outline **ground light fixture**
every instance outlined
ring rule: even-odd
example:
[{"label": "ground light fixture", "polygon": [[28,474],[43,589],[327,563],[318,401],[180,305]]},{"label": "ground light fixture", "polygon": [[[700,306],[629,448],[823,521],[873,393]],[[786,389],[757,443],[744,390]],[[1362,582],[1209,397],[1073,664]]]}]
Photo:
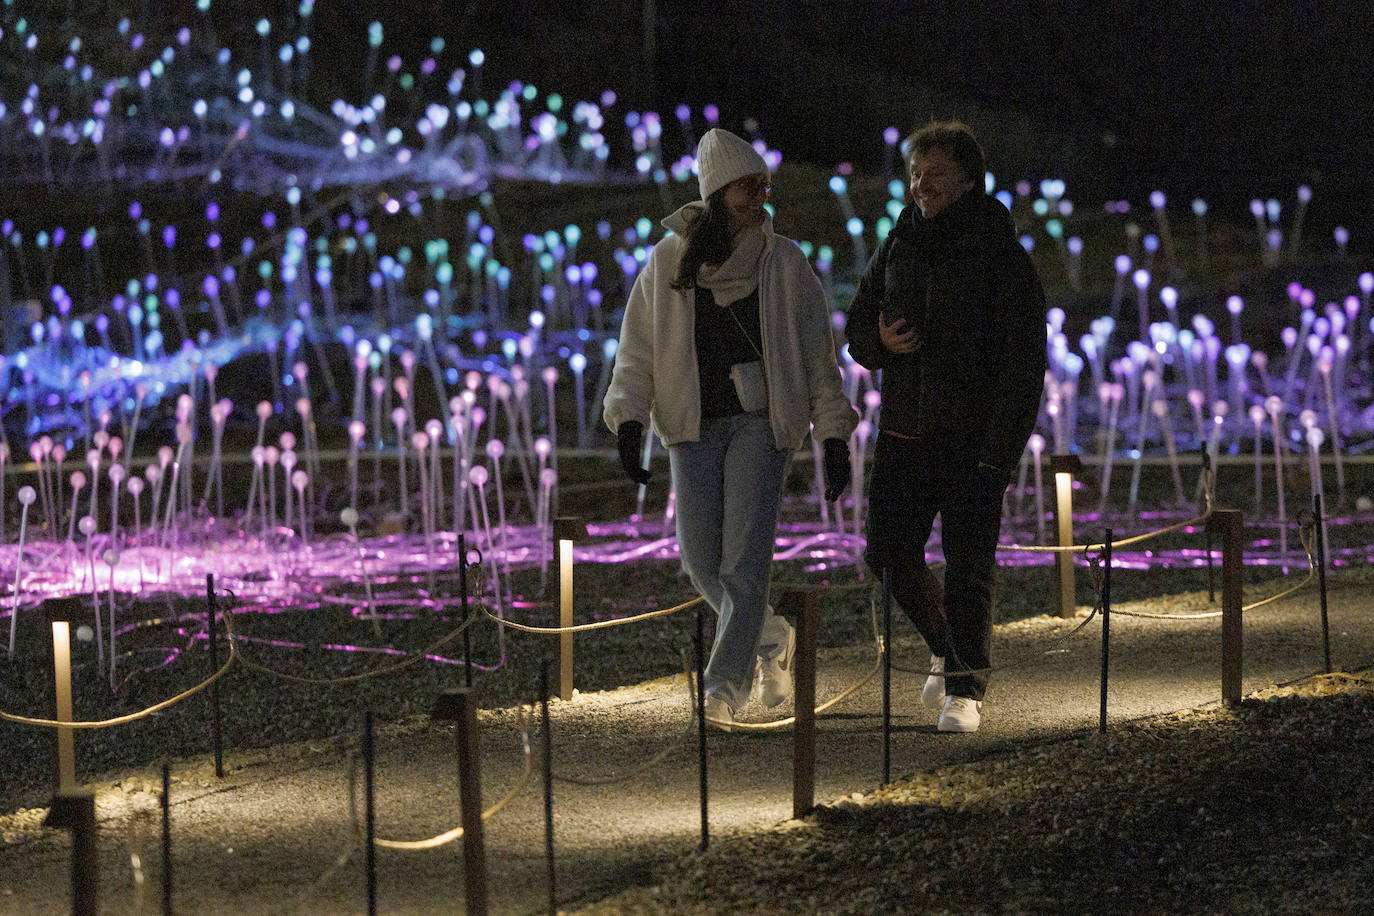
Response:
[{"label": "ground light fixture", "polygon": [[573,545],[577,542],[585,541],[588,535],[584,519],[572,516],[557,516],[552,521],[552,536],[557,546],[559,569],[559,627],[563,629],[559,634],[559,648],[557,670],[557,696],[563,700],[570,700],[573,695],[573,633],[568,630],[573,624]]},{"label": "ground light fixture", "polygon": [[[1051,455],[1050,466],[1055,482],[1058,544],[1062,549],[1073,544],[1072,494],[1074,474],[1081,470],[1082,462],[1079,456],[1072,454]],[[1074,553],[1061,549],[1056,558],[1059,575],[1059,617],[1072,618],[1076,613]]]}]

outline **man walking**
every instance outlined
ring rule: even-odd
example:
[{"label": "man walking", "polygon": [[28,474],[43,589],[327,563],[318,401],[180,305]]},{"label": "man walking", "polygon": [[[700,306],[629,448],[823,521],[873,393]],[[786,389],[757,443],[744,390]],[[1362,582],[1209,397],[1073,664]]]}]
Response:
[{"label": "man walking", "polygon": [[[869,497],[867,564],[878,574],[889,573],[891,593],[931,648],[931,672],[921,693],[924,704],[940,709],[939,731],[970,732],[978,729],[988,678],[995,558],[1004,495],[1037,417],[1046,366],[1044,293],[1033,265],[1017,241],[1008,210],[984,192],[985,155],[969,127],[959,122],[932,122],[913,133],[904,144],[914,205],[907,206],[868,266],[849,311],[846,329],[852,357],[871,371],[881,370],[882,406]],[[938,514],[946,563],[943,587],[926,565],[925,547]]]}]

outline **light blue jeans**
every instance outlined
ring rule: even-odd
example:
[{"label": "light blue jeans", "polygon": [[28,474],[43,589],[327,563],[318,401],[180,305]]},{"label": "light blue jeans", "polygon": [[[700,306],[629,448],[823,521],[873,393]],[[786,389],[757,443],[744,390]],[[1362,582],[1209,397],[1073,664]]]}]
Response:
[{"label": "light blue jeans", "polygon": [[676,526],[683,567],[693,584],[718,615],[716,634],[704,679],[705,691],[737,709],[748,701],[756,658],[767,660],[783,650],[789,625],[768,606],[769,581],[783,485],[792,452],[774,448],[766,410],[702,421],[699,441],[680,443],[669,448],[671,473],[676,502]]}]

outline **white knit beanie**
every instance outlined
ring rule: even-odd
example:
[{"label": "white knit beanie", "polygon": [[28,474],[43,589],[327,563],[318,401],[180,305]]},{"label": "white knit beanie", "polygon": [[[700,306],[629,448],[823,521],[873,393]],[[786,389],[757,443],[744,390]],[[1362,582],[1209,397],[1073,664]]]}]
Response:
[{"label": "white knit beanie", "polygon": [[707,200],[713,193],[739,178],[769,171],[763,158],[747,141],[728,131],[720,128],[712,128],[700,140],[697,150],[697,168],[701,200]]}]

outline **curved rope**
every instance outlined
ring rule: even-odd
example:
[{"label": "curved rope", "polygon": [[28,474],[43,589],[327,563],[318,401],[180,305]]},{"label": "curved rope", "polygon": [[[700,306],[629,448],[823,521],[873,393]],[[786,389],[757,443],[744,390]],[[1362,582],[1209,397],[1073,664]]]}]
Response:
[{"label": "curved rope", "polygon": [[[1203,481],[1204,510],[1201,515],[1152,531],[1119,540],[1113,540],[1110,545],[1114,550],[1120,547],[1130,546],[1184,528],[1206,522],[1213,514],[1213,480],[1214,472],[1209,469],[1204,473]],[[1106,549],[1106,542],[1057,546],[998,545],[997,549],[1024,552],[1064,553],[1096,551],[1101,552]]]},{"label": "curved rope", "polygon": [[68,721],[20,716],[0,710],[0,719],[26,725],[55,728],[100,729],[125,724],[142,719],[178,703],[204,690],[224,676],[236,662],[243,662],[238,653],[233,631],[231,611],[225,611],[223,615],[229,646],[229,657],[218,671],[199,684],[175,696],[134,713],[99,721]]},{"label": "curved rope", "polygon": [[[881,670],[883,657],[887,650],[878,631],[876,607],[874,607],[871,614],[876,650],[875,666],[865,676],[829,700],[815,707],[815,714],[820,715],[844,700],[871,681]],[[744,722],[736,720],[726,721],[707,716],[706,721],[728,731],[765,731],[784,727],[795,723],[796,715],[764,722]]]},{"label": "curved rope", "polygon": [[[528,784],[533,772],[531,746],[528,719],[522,711],[520,726],[523,751],[523,770],[515,785],[500,799],[480,814],[482,821],[488,820],[510,803]],[[380,848],[410,851],[428,850],[440,847],[463,837],[465,828],[459,826],[450,830],[422,840],[395,840],[373,837],[373,845]],[[356,838],[363,839],[357,822],[356,803],[350,791],[350,814]]]},{"label": "curved rope", "polygon": [[[953,676],[961,677],[982,674],[988,674],[1023,667],[1043,660],[1028,654],[1025,658],[1006,664],[977,669],[963,669],[951,671],[923,671],[905,668],[893,665],[893,669],[904,673],[927,677],[946,678]],[[1103,578],[1100,566],[1101,554],[1089,556],[1090,571],[1097,593],[1097,601],[1089,614],[1066,633],[1053,638],[1047,645],[1052,646],[1065,642],[1083,629],[1102,611],[1103,605],[1102,594]],[[1040,649],[1039,655],[1043,656],[1055,650],[1051,648]]]},{"label": "curved rope", "polygon": [[678,748],[684,740],[692,736],[695,724],[695,693],[690,661],[684,653],[683,664],[690,709],[686,730],[674,741],[670,741],[667,746],[652,757],[627,772],[617,776],[605,777],[574,777],[553,773],[552,777],[555,781],[582,786],[604,786],[627,781],[654,768]]},{"label": "curved rope", "polygon": [[[1304,526],[1299,529],[1299,537],[1308,560],[1307,574],[1301,581],[1290,587],[1273,595],[1242,606],[1242,613],[1248,612],[1285,598],[1308,586],[1317,577],[1316,560],[1314,554],[1312,538],[1312,526]],[[1162,614],[1113,610],[1112,614],[1132,617],[1150,619],[1189,620],[1219,618],[1224,612],[1220,610],[1216,611],[1187,614]]]},{"label": "curved rope", "polygon": [[482,612],[490,619],[502,625],[519,631],[537,634],[554,634],[582,632],[624,625],[675,613],[704,601],[702,596],[697,597],[672,607],[648,612],[635,616],[566,627],[539,627],[520,624],[494,614],[485,607],[481,607]]}]

